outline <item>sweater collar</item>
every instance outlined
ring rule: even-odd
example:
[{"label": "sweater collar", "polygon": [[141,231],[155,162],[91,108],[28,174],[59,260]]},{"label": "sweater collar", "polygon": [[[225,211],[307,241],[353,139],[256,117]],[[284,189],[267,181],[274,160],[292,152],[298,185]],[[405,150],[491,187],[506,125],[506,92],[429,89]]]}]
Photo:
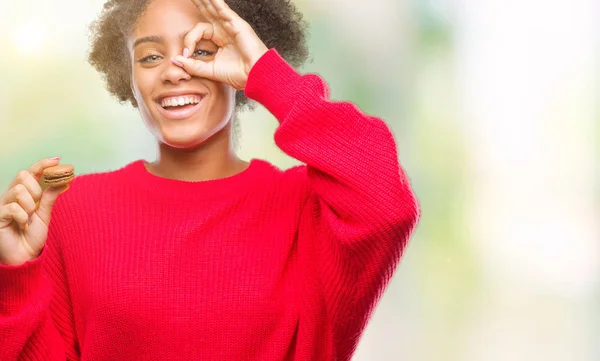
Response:
[{"label": "sweater collar", "polygon": [[122,170],[126,181],[135,185],[143,188],[147,191],[165,197],[181,197],[193,199],[210,198],[220,197],[232,194],[240,194],[262,183],[261,180],[268,176],[268,173],[274,171],[276,167],[265,161],[257,159],[252,159],[247,169],[230,177],[212,180],[195,182],[176,180],[162,177],[149,173],[145,166],[146,160],[138,160],[129,164]]}]

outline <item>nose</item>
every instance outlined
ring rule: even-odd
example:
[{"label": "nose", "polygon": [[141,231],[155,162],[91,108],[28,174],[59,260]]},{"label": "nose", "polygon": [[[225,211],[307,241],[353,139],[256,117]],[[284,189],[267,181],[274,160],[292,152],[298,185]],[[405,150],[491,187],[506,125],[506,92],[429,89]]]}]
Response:
[{"label": "nose", "polygon": [[174,64],[170,61],[168,61],[168,64],[161,74],[161,80],[164,82],[169,82],[173,84],[177,84],[183,81],[187,81],[191,79],[191,75],[187,73],[184,69]]}]

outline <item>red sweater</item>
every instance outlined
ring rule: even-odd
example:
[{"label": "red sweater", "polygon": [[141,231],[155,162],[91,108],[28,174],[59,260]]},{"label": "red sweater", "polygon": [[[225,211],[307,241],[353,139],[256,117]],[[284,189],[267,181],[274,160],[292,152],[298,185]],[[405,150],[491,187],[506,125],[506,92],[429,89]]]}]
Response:
[{"label": "red sweater", "polygon": [[272,112],[280,122],[274,138],[283,151],[306,164],[283,171],[262,160],[252,160],[249,169],[229,178],[202,182],[187,182],[160,178],[147,172],[141,160],[116,171],[78,176],[54,206],[47,244],[39,258],[18,267],[0,266],[0,360],[210,360],[221,361],[254,360],[349,360],[368,320],[399,261],[419,217],[419,207],[399,162],[393,135],[382,120],[364,114],[349,102],[329,102],[327,86],[318,75],[300,75],[272,49],[252,69],[245,92]]}]

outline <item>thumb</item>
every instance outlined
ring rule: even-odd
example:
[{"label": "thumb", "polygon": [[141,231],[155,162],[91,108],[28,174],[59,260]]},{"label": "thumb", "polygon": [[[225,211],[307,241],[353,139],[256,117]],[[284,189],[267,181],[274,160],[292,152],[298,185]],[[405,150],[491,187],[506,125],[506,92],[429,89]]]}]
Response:
[{"label": "thumb", "polygon": [[54,205],[59,195],[68,189],[70,185],[65,185],[67,186],[52,188],[48,188],[43,192],[41,197],[37,214],[43,222],[47,225],[49,224],[51,212]]},{"label": "thumb", "polygon": [[198,60],[191,58],[187,58],[179,55],[171,59],[174,64],[181,67],[189,74],[193,76],[205,78],[212,80],[216,80],[214,76],[213,66],[213,62],[206,62]]}]

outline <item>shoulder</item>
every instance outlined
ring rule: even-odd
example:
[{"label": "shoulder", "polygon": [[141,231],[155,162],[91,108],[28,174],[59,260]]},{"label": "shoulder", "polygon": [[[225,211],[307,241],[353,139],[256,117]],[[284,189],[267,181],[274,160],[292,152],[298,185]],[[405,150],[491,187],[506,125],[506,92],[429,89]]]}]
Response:
[{"label": "shoulder", "polygon": [[263,160],[253,160],[250,167],[254,169],[254,175],[259,174],[248,186],[247,190],[241,198],[244,202],[245,209],[251,213],[260,214],[260,222],[266,225],[271,223],[281,225],[286,224],[293,229],[298,226],[298,222],[310,196],[306,173],[306,166],[302,165],[290,167],[286,169]]},{"label": "shoulder", "polygon": [[70,184],[69,189],[58,198],[52,212],[52,217],[59,217],[71,215],[80,209],[87,208],[91,205],[97,205],[102,203],[102,200],[106,195],[118,193],[126,182],[128,172],[141,160],[131,163],[116,170],[83,174],[77,175]]},{"label": "shoulder", "polygon": [[69,190],[65,194],[64,200],[71,198],[82,196],[91,192],[100,192],[113,189],[122,185],[128,177],[127,174],[131,168],[137,165],[141,161],[137,161],[115,170],[77,175],[70,185]]},{"label": "shoulder", "polygon": [[262,178],[261,182],[264,182],[268,184],[273,188],[279,189],[280,188],[292,192],[298,192],[302,193],[307,191],[308,184],[307,167],[306,165],[297,165],[284,169],[265,160],[254,160],[260,163]]}]

